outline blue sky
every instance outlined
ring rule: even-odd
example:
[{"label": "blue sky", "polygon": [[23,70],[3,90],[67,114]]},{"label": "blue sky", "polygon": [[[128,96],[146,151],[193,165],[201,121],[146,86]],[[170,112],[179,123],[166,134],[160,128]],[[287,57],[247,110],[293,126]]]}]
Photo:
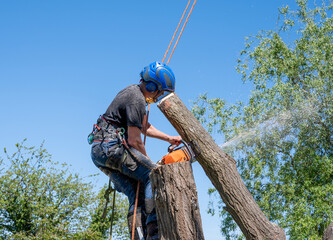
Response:
[{"label": "blue sky", "polygon": [[[13,149],[14,144],[28,137],[28,145],[39,145],[43,140],[54,161],[66,162],[72,165],[73,171],[79,172],[83,177],[100,172],[92,163],[90,157],[90,148],[86,140],[93,124],[99,115],[103,114],[117,92],[128,85],[138,82],[140,72],[144,66],[156,60],[161,61],[187,2],[186,0],[153,1],[152,0],[132,1],[40,0],[0,0],[0,102],[1,110],[0,125],[1,133],[0,148]],[[245,36],[254,35],[263,29],[275,29],[278,15],[278,7],[288,5],[295,9],[295,2],[290,0],[246,0],[232,1],[210,0],[198,0],[169,65],[174,71],[176,78],[176,93],[189,108],[198,95],[207,92],[210,97],[221,97],[232,103],[241,100],[246,101],[251,92],[251,86],[242,84],[240,75],[235,72],[236,61],[244,45]],[[212,217],[206,213],[209,199],[207,191],[212,185],[197,162],[193,166],[198,192],[204,232],[206,240],[224,239],[220,234],[218,217]],[[156,106],[151,106],[150,122],[159,129],[172,135],[177,134],[170,124]],[[147,139],[147,152],[153,161],[158,161],[166,152],[168,143],[152,139]],[[101,174],[93,179],[98,188],[107,182],[107,178]],[[214,135],[218,144],[223,144],[223,136]]]}]

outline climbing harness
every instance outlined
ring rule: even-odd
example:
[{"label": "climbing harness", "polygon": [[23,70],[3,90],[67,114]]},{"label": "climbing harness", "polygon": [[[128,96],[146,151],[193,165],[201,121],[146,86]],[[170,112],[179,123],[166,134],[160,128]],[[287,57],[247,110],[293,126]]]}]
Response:
[{"label": "climbing harness", "polygon": [[[87,139],[89,144],[97,143],[101,143],[111,141],[117,138],[118,138],[120,143],[123,139],[123,137],[122,137],[125,133],[125,129],[122,127],[118,127],[113,124],[109,123],[103,116],[100,116],[97,121],[97,124],[95,124],[94,123],[92,132],[89,134]],[[111,240],[112,238],[113,224],[115,209],[115,205],[116,191],[111,185],[111,178],[109,178],[109,183],[108,187],[105,192],[104,197],[106,200],[102,216],[103,221],[105,220],[107,213],[107,211],[108,205],[110,201],[110,195],[113,191],[113,196],[112,211],[110,227],[110,234],[109,239]]]},{"label": "climbing harness", "polygon": [[88,135],[87,140],[90,145],[93,143],[94,139],[94,137],[97,131],[101,130],[102,129],[98,127],[96,123],[95,125],[94,123],[92,132]]},{"label": "climbing harness", "polygon": [[95,124],[94,123],[92,132],[88,135],[87,139],[89,144],[95,143],[97,142],[101,143],[110,141],[117,138],[120,134],[121,136],[125,134],[125,130],[123,127],[119,127],[114,124],[110,123],[102,116],[100,116],[97,120],[97,124]]},{"label": "climbing harness", "polygon": [[[151,170],[154,168],[146,164],[138,158],[135,154],[129,147],[124,137],[123,137],[125,133],[125,129],[121,127],[118,127],[113,124],[109,123],[103,116],[100,116],[97,121],[97,124],[94,124],[92,132],[88,136],[88,140],[89,144],[96,143],[101,143],[105,142],[112,141],[116,138],[120,144],[121,143],[131,156],[132,158],[147,168]],[[114,215],[115,202],[116,192],[111,186],[111,178],[109,178],[109,185],[105,192],[104,197],[106,200],[102,216],[102,219],[105,220],[107,213],[107,208],[110,201],[110,195],[113,191],[113,198],[112,211],[110,229],[110,240],[111,240],[112,236],[113,223]],[[135,202],[136,206],[134,214],[134,219],[136,219],[136,215],[137,205],[138,198],[137,197]],[[139,191],[139,183],[138,181],[137,196]],[[132,225],[135,227],[135,224]],[[149,113],[149,108],[148,111]]]}]

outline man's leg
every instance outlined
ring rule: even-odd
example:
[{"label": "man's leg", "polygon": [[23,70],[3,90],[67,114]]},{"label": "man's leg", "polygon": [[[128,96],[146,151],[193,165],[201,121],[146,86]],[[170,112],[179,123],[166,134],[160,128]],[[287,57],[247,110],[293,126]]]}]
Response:
[{"label": "man's leg", "polygon": [[[137,181],[123,174],[117,170],[112,169],[111,162],[104,152],[103,147],[108,147],[108,143],[104,143],[102,144],[97,144],[93,145],[91,157],[95,165],[108,176],[109,176],[116,190],[123,193],[128,197],[129,205],[128,215],[127,216],[129,228],[129,232],[131,233],[134,220],[134,209],[135,199],[136,195]],[[136,233],[135,240],[142,240],[145,233],[145,223],[144,202],[139,200],[136,216]]]},{"label": "man's leg", "polygon": [[[155,208],[150,180],[149,175],[152,169],[156,167],[156,164],[148,158],[134,148],[130,148],[130,152],[127,155],[122,166],[121,172],[126,175],[142,183],[144,187],[145,191],[145,207],[147,215],[147,221],[146,219],[147,229],[147,233],[148,239],[158,239],[157,219],[156,215]],[[151,237],[155,236],[155,238]]]},{"label": "man's leg", "polygon": [[[130,234],[132,237],[132,229],[134,221],[135,201],[136,195],[137,181],[126,176],[118,171],[110,169],[104,168],[102,171],[107,174],[110,178],[116,190],[125,194],[128,198],[129,204],[129,208],[127,216],[128,225]],[[135,222],[135,240],[144,240],[146,230],[144,206],[144,202],[139,199],[136,213]]]}]

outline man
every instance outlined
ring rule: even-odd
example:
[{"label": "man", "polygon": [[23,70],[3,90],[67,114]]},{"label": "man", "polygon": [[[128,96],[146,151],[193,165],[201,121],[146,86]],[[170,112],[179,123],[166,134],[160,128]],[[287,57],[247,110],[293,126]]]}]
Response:
[{"label": "man", "polygon": [[132,230],[133,218],[137,185],[138,180],[143,191],[138,202],[135,233],[136,239],[142,239],[151,240],[158,239],[158,232],[156,215],[149,175],[152,169],[156,167],[155,163],[148,157],[141,135],[143,133],[150,137],[157,138],[168,142],[172,144],[179,144],[181,139],[180,136],[170,136],[158,130],[147,122],[147,117],[145,108],[147,103],[158,102],[161,98],[175,90],[175,78],[173,72],[166,64],[155,62],[149,65],[142,70],[140,84],[131,85],[120,91],[111,103],[106,111],[98,120],[91,135],[92,149],[91,154],[94,164],[110,177],[117,191],[122,192],[127,195],[129,202],[128,221],[130,233]]}]

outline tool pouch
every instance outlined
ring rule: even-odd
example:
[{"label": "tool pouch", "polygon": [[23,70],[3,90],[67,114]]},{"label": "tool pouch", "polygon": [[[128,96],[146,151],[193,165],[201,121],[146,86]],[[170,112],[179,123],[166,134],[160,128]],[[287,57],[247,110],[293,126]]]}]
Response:
[{"label": "tool pouch", "polygon": [[137,169],[138,165],[137,161],[135,161],[133,156],[131,154],[126,148],[122,157],[122,164],[124,164],[129,170],[134,171]]},{"label": "tool pouch", "polygon": [[115,139],[110,141],[102,144],[102,149],[104,153],[107,157],[107,159],[105,163],[106,166],[112,169],[117,169],[118,171],[121,167],[123,156],[125,151],[124,147],[120,142],[118,138]]}]

